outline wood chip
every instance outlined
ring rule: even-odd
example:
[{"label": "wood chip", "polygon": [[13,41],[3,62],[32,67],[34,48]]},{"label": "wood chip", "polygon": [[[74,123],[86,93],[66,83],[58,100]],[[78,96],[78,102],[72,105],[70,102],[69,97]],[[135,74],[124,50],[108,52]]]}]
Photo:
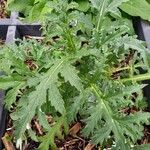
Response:
[{"label": "wood chip", "polygon": [[50,115],[46,115],[46,120],[47,118],[48,123],[52,123],[53,121],[53,117]]},{"label": "wood chip", "polygon": [[13,144],[10,140],[8,140],[9,137],[7,133],[6,132],[3,138],[2,136],[2,141],[6,150],[15,150],[15,148]]},{"label": "wood chip", "polygon": [[71,140],[67,142],[66,142],[64,146],[67,147],[75,144],[80,140],[76,139],[72,139],[74,140]]},{"label": "wood chip", "polygon": [[86,147],[85,146],[84,150],[92,150],[93,149],[95,145],[94,145],[90,143],[88,143]]},{"label": "wood chip", "polygon": [[75,124],[69,131],[70,135],[74,136],[80,131],[81,127],[81,122],[80,124],[79,122]]},{"label": "wood chip", "polygon": [[41,127],[37,121],[34,121],[36,128],[41,136],[42,135],[43,135],[42,127]]},{"label": "wood chip", "polygon": [[45,37],[34,36],[26,35],[25,37],[30,39],[43,40]]}]

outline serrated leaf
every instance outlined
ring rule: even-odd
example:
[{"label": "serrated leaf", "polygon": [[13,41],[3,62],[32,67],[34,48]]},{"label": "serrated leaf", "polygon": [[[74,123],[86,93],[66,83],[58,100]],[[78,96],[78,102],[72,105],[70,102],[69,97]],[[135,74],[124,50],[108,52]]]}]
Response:
[{"label": "serrated leaf", "polygon": [[[23,117],[19,120],[18,125],[16,122],[16,127],[19,129],[16,132],[17,137],[22,137],[22,136],[26,129],[26,125],[30,122],[32,118],[35,114],[36,109],[41,107],[44,102],[45,104],[46,100],[47,90],[50,88],[51,84],[55,83],[56,80],[57,82],[58,74],[59,73],[63,63],[63,61],[59,60],[61,61],[58,61],[51,67],[49,71],[42,76],[42,79],[39,85],[37,86],[35,91],[31,92],[30,93],[28,97],[29,101],[29,103],[27,107],[26,108],[26,112]],[[57,103],[58,102],[54,103],[57,104]],[[60,111],[62,111],[61,109]],[[56,107],[57,109],[57,106]]]},{"label": "serrated leaf", "polygon": [[130,0],[114,0],[108,5],[107,10],[108,12],[112,12],[111,13],[116,15],[117,16],[121,17],[121,13],[118,8],[122,3],[129,1]]},{"label": "serrated leaf", "polygon": [[[63,71],[63,67],[68,70],[70,74],[69,75],[71,76],[68,76],[67,72],[63,73],[63,74],[67,81],[68,81],[73,85],[78,86],[76,87],[80,88],[80,82],[78,82],[78,75],[77,77],[75,73],[76,73],[74,69],[70,69],[68,65],[66,65],[65,60],[59,60],[54,63],[54,64],[48,71],[48,72],[44,74],[41,78],[42,79],[39,85],[36,86],[36,90],[30,93],[28,98],[30,100],[28,105],[26,109],[27,112],[24,115],[19,121],[19,123],[15,125],[19,126],[18,130],[17,131],[17,137],[21,137],[21,135],[25,132],[27,123],[29,123],[34,115],[35,115],[35,111],[36,109],[41,107],[43,103],[47,102],[46,101],[47,90],[48,90],[49,98],[49,102],[50,100],[52,107],[53,105],[55,109],[62,114],[66,113],[65,112],[64,102],[57,86],[55,82],[57,82],[58,76],[59,73]],[[31,112],[29,111],[32,110]]]},{"label": "serrated leaf", "polygon": [[113,100],[117,98],[119,98],[125,96],[130,95],[139,91],[143,89],[146,85],[142,84],[143,85],[134,85],[123,87],[121,91],[119,92],[117,92],[113,93],[112,97],[111,94],[109,95],[108,99]]},{"label": "serrated leaf", "polygon": [[[108,134],[112,132],[114,133],[114,137],[116,141],[118,149],[119,148],[125,150],[130,150],[130,146],[125,142],[125,134],[128,134],[134,141],[133,141],[134,143],[140,135],[141,137],[141,130],[139,130],[141,126],[141,123],[148,123],[148,119],[150,118],[150,114],[148,113],[147,112],[144,116],[144,113],[137,113],[137,114],[124,117],[118,117],[113,114],[112,110],[109,103],[107,103],[107,100],[103,98],[102,93],[99,88],[95,85],[91,84],[91,89],[94,93],[96,97],[101,108],[100,108],[103,113],[102,115],[101,113],[98,115],[102,116],[99,120],[94,123],[95,122],[88,124],[89,127],[93,125],[98,131],[96,133],[96,130],[94,135],[99,131],[101,134],[102,135],[98,138],[102,141],[99,141],[100,142],[101,142],[106,138],[108,137]],[[102,120],[100,119],[102,118],[104,119],[107,124],[107,129],[104,126],[104,131],[107,131],[108,128],[109,133],[108,132],[107,137],[105,137],[105,133],[98,128],[101,128],[96,126],[98,126],[98,122],[100,123]],[[133,126],[131,131],[130,129],[129,131],[128,127],[129,127]],[[126,117],[129,119],[128,121],[125,119]],[[96,140],[95,137],[93,136],[95,140]],[[98,140],[97,139],[97,144],[98,142]],[[93,114],[95,112],[94,110]],[[143,114],[143,118],[142,116]],[[138,136],[137,135],[138,133]]]},{"label": "serrated leaf", "polygon": [[52,106],[54,106],[56,110],[62,114],[64,114],[66,110],[65,109],[64,102],[60,93],[56,85],[57,84],[51,84],[49,87],[48,93],[49,97],[49,101],[50,101]]},{"label": "serrated leaf", "polygon": [[144,122],[145,123],[149,123],[150,115],[150,113],[148,112],[138,112],[136,113],[132,115],[132,114],[123,118],[122,120],[121,118],[122,121],[130,123],[136,122],[136,124],[139,124]]},{"label": "serrated leaf", "polygon": [[95,108],[92,108],[92,112],[90,117],[86,119],[86,124],[87,124],[83,130],[83,134],[88,137],[90,134],[93,134],[95,127],[96,129],[96,124],[97,126],[99,119],[100,121],[103,115],[103,110],[102,105],[98,104]]},{"label": "serrated leaf", "polygon": [[15,86],[20,83],[21,85],[22,81],[21,80],[17,80],[12,77],[5,76],[1,76],[0,79],[0,89],[2,89],[7,90],[7,89]]},{"label": "serrated leaf", "polygon": [[53,125],[47,134],[41,138],[40,139],[41,143],[42,142],[39,147],[38,149],[40,150],[44,150],[55,149],[53,150],[57,149],[56,145],[54,141],[55,136],[59,137],[57,138],[62,138],[63,134],[62,136],[62,127],[63,125],[65,129],[66,127],[66,119],[65,117],[62,117],[58,118],[57,122]]},{"label": "serrated leaf", "polygon": [[106,124],[107,125],[103,125],[105,126],[103,127],[99,130],[98,130],[96,134],[95,132],[95,134],[92,138],[93,143],[97,144],[100,143],[102,144],[105,139],[109,136],[112,129],[112,127],[111,126]]},{"label": "serrated leaf", "polygon": [[73,100],[73,103],[71,104],[67,110],[68,113],[67,114],[68,121],[69,123],[75,120],[76,120],[76,118],[77,114],[82,107],[85,101],[85,99],[84,94],[81,93],[77,98],[76,96]]},{"label": "serrated leaf", "polygon": [[18,94],[20,89],[24,86],[25,83],[23,82],[21,83],[19,83],[14,86],[13,89],[9,90],[6,95],[5,100],[5,105],[7,109],[10,109],[12,104],[16,101],[16,98]]},{"label": "serrated leaf", "polygon": [[80,91],[83,89],[82,85],[81,80],[78,76],[77,74],[78,74],[77,70],[72,66],[66,63],[63,65],[63,68],[61,72],[62,76],[64,77],[66,82],[69,81],[69,83],[73,86],[74,86]]},{"label": "serrated leaf", "polygon": [[117,10],[120,5],[125,2],[130,1],[128,0],[114,0],[108,5],[107,10],[108,11],[113,12]]},{"label": "serrated leaf", "polygon": [[16,111],[10,114],[11,119],[14,121],[15,121],[23,117],[26,112],[26,108],[21,108]]},{"label": "serrated leaf", "polygon": [[47,132],[50,128],[50,124],[49,126],[47,119],[46,121],[46,117],[45,113],[40,110],[38,112],[38,117],[40,125],[44,127],[43,128],[47,130]]}]

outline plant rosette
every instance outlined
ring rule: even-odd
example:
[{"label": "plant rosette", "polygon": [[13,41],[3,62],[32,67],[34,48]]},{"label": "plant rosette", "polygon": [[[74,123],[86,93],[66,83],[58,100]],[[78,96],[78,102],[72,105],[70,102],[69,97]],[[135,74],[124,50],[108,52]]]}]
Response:
[{"label": "plant rosette", "polygon": [[[116,150],[127,150],[145,148],[149,148],[150,144],[138,145],[137,141],[143,137],[144,124],[149,126],[150,122],[150,113],[144,111],[147,106],[143,96],[142,90],[146,85],[141,84],[141,81],[150,79],[150,61],[149,63],[150,52],[145,46],[144,42],[137,40],[130,26],[130,21],[123,17],[116,17],[121,13],[118,8],[123,0],[118,2],[114,6],[114,1],[99,0],[91,0],[89,4],[89,10],[86,12],[79,10],[77,2],[72,2],[58,0],[49,2],[52,10],[43,24],[43,40],[39,41],[33,39],[20,41],[18,45],[13,44],[4,47],[0,54],[0,70],[4,71],[6,75],[0,77],[0,88],[7,91],[5,98],[5,106],[10,112],[10,116],[12,120],[13,132],[8,138],[15,143],[18,149],[23,149],[23,146],[31,139],[39,144],[38,150],[57,149],[56,140],[61,139],[69,133],[69,125],[78,120],[83,124],[81,131],[82,135],[86,138],[90,138],[92,143],[101,149],[110,148]],[[143,69],[146,72],[140,75],[139,68]],[[33,127],[38,128],[38,133]]]}]

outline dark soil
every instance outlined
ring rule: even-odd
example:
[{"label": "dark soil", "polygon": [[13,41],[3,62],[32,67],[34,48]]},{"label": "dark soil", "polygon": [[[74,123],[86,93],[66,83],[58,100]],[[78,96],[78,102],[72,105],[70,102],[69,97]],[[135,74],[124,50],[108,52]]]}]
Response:
[{"label": "dark soil", "polygon": [[141,145],[142,144],[148,144],[149,143],[150,145],[150,124],[149,126],[145,126],[144,132],[144,136],[141,140],[140,139],[138,143]]},{"label": "dark soil", "polygon": [[8,16],[6,9],[6,0],[0,0],[0,18],[7,18]]},{"label": "dark soil", "polygon": [[[89,139],[82,138],[84,137],[81,134],[81,129],[82,129],[84,125],[80,122],[76,122],[76,123],[70,126],[69,134],[62,140],[56,139],[55,142],[58,148],[58,150],[97,150],[99,149],[95,146],[91,144]],[[144,135],[142,139],[138,141],[138,143],[139,145],[144,144],[150,144],[150,126],[145,125],[144,130]],[[23,150],[35,150],[38,148],[39,144],[40,143],[35,142],[29,138],[28,139],[26,145],[24,142],[23,146]],[[42,128],[38,123],[38,119],[37,121],[35,117],[32,121],[31,126],[31,128],[35,131],[38,136],[41,136],[45,134],[42,130]],[[8,115],[7,120],[7,129],[5,135],[11,139],[12,139],[12,135],[14,131],[12,121],[10,117]],[[9,143],[10,147],[12,147],[12,150],[17,150],[15,147],[15,140],[11,140],[11,143]],[[131,111],[133,110],[131,109],[130,109]],[[37,125],[35,123],[36,121]],[[38,125],[40,126],[37,126]]]},{"label": "dark soil", "polygon": [[4,40],[0,39],[0,45],[2,45],[6,42]]},{"label": "dark soil", "polygon": [[[81,134],[80,132],[82,127],[82,124],[78,122],[70,126],[70,130],[68,135],[62,140],[60,140],[56,138],[55,142],[58,148],[58,150],[85,150],[83,149],[88,148],[88,150],[99,150],[94,145],[90,144],[90,140],[88,139],[84,139]],[[12,139],[12,136],[14,131],[12,121],[10,117],[11,116],[7,116],[7,123],[5,136],[9,138],[10,139]],[[23,150],[35,150],[39,147],[39,143],[38,143],[34,141],[29,138],[28,137],[27,144],[24,143],[23,146]],[[38,121],[34,118],[31,123],[31,128],[35,131],[38,136],[42,136],[39,132],[40,124],[38,128],[36,124],[35,126],[35,122],[38,123]],[[11,144],[9,144],[12,149],[13,150],[18,150],[15,147],[15,139],[13,140],[11,140]],[[6,150],[8,149],[5,146]],[[43,135],[45,134],[43,131]],[[41,129],[42,131],[42,128]]]}]

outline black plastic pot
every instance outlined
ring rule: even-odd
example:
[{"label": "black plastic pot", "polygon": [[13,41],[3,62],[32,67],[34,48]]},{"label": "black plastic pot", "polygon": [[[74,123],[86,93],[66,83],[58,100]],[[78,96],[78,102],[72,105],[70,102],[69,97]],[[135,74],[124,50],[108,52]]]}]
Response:
[{"label": "black plastic pot", "polygon": [[[15,13],[11,13],[11,15],[10,19],[0,19],[0,38],[4,40],[5,40],[5,44],[9,44],[14,41],[14,39],[18,38],[22,39],[23,37],[27,35],[32,36],[40,36],[41,34],[41,29],[40,31],[41,26],[38,24],[29,24],[21,23],[17,18],[18,14],[14,12]],[[5,91],[0,90],[0,150],[2,149],[2,143],[1,139],[4,134],[6,127],[6,120],[7,112],[4,108],[3,102],[4,102]],[[5,74],[2,72],[0,72],[0,75]]]},{"label": "black plastic pot", "polygon": [[[146,41],[147,45],[147,49],[148,47],[150,50],[150,22],[142,20],[139,18],[134,18],[133,21],[134,28],[136,33],[137,34],[139,39],[145,41]],[[144,95],[148,101],[149,109],[150,111],[150,80],[147,80],[142,83],[148,84],[144,89]]]},{"label": "black plastic pot", "polygon": [[[3,102],[5,94],[5,92],[1,90],[0,91],[0,138],[2,137],[4,133],[5,129],[6,118],[6,114],[7,114],[3,107]],[[0,150],[2,149],[2,145],[1,138],[0,141]]]},{"label": "black plastic pot", "polygon": [[[3,19],[2,21],[1,19],[0,30],[0,38],[4,40],[5,40],[5,44],[9,44],[10,43],[14,40],[16,31],[16,26],[10,26],[6,24],[5,23],[5,19]],[[2,149],[2,143],[1,138],[3,135],[5,131],[6,124],[6,120],[7,112],[4,108],[4,101],[5,91],[1,90],[0,91],[0,150]],[[2,75],[5,73],[1,72],[0,71],[0,75]],[[1,23],[4,21],[4,24]]]},{"label": "black plastic pot", "polygon": [[[3,102],[5,94],[5,91],[1,90],[0,91],[0,150],[2,149],[1,137],[2,137],[5,130],[6,115],[6,112],[3,107]],[[8,42],[9,44],[9,40],[5,40],[7,39],[7,31],[9,27],[8,26],[4,24],[5,25],[0,25],[0,38],[5,41],[6,44]],[[2,75],[5,73],[1,72],[0,71],[0,75]]]}]

